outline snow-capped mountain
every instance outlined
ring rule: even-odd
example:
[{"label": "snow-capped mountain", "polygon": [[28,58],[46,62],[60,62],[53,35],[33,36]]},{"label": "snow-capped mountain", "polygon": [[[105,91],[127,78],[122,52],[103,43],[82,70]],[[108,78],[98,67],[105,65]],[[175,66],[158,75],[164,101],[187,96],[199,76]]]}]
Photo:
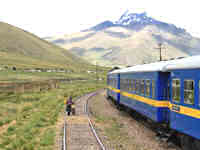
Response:
[{"label": "snow-capped mountain", "polygon": [[150,62],[157,61],[159,57],[159,52],[155,49],[159,43],[163,43],[164,47],[164,51],[163,55],[164,59],[168,59],[176,57],[180,57],[184,56],[200,54],[200,39],[193,37],[184,29],[178,27],[172,24],[167,23],[160,21],[148,16],[146,12],[140,13],[135,13],[130,11],[126,11],[117,21],[105,21],[95,26],[83,31],[73,34],[69,35],[65,35],[58,37],[53,37],[47,40],[65,48],[89,61],[104,65],[131,65],[140,64],[146,62]]},{"label": "snow-capped mountain", "polygon": [[[186,32],[185,29],[179,28],[172,24],[170,24],[163,22],[157,20],[151,17],[148,17],[147,13],[146,12],[140,13],[134,13],[127,10],[128,11],[125,11],[119,19],[120,20],[118,20],[114,22],[110,21],[106,21],[99,24],[89,29],[89,30],[93,30],[97,31],[102,30],[107,28],[116,26],[129,28],[129,29],[137,31],[141,30],[147,26],[150,25],[154,25],[161,29],[162,30],[176,34],[180,34]],[[86,31],[88,31],[87,29]]]},{"label": "snow-capped mountain", "polygon": [[127,10],[120,18],[119,20],[114,23],[118,24],[123,25],[125,26],[138,23],[141,24],[149,24],[155,22],[157,21],[153,19],[154,18],[148,17],[147,16],[146,12],[144,12],[140,14],[135,13],[131,13]]}]

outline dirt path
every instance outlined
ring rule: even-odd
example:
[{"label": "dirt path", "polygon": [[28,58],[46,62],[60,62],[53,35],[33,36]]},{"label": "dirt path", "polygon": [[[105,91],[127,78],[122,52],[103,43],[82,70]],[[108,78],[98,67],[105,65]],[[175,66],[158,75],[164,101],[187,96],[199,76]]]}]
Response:
[{"label": "dirt path", "polygon": [[151,130],[143,125],[143,124],[135,120],[129,115],[126,112],[117,110],[115,106],[109,101],[105,98],[105,96],[106,92],[103,92],[92,98],[89,102],[89,109],[91,112],[93,116],[93,120],[95,121],[95,127],[97,130],[100,137],[102,137],[102,140],[105,145],[107,150],[178,150],[180,149],[174,146],[170,147],[164,142],[162,142],[156,138],[156,133]]},{"label": "dirt path", "polygon": [[89,95],[82,97],[81,96],[80,100],[77,100],[76,105],[76,115],[74,116],[67,116],[66,123],[67,121],[67,150],[100,150],[99,147],[98,143],[96,141],[95,137],[94,137],[89,125],[88,118],[85,108],[85,104],[89,96]]}]

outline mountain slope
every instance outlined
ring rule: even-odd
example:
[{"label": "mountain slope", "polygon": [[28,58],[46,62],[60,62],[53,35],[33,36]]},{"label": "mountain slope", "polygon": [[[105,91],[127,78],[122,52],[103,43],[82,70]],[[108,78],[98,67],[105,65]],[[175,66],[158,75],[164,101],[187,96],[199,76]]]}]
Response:
[{"label": "mountain slope", "polygon": [[53,67],[68,68],[72,69],[75,68],[80,69],[88,66],[88,63],[87,63],[78,57],[75,56],[69,52],[44,40],[41,39],[34,35],[16,27],[10,25],[6,23],[0,22],[0,64],[3,65],[7,65],[23,67]]},{"label": "mountain slope", "polygon": [[156,61],[159,59],[159,51],[155,48],[157,48],[158,43],[163,43],[164,47],[162,55],[163,55],[164,59],[168,59],[176,57],[185,57],[189,55],[195,55],[200,53],[200,39],[193,37],[183,29],[179,28],[172,24],[168,24],[154,19],[150,17],[148,17],[146,13],[137,14],[126,11],[116,22],[106,21],[99,24],[86,30],[74,34],[48,38],[47,40],[64,48],[94,63],[97,62],[102,65],[133,65],[142,63],[146,63]]}]

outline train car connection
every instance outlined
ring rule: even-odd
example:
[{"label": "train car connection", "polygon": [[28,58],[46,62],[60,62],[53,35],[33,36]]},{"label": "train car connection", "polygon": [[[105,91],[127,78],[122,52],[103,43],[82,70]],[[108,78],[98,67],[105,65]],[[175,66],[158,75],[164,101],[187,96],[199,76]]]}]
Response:
[{"label": "train car connection", "polygon": [[138,112],[143,115],[157,123],[162,123],[167,124],[173,130],[179,133],[182,142],[185,150],[200,150],[200,82],[200,56],[193,56],[191,57],[185,58],[177,60],[158,62],[149,64],[139,65],[123,69],[116,70],[112,72],[108,73],[108,81],[115,78],[115,84],[108,83],[108,95],[118,102],[118,103]]}]

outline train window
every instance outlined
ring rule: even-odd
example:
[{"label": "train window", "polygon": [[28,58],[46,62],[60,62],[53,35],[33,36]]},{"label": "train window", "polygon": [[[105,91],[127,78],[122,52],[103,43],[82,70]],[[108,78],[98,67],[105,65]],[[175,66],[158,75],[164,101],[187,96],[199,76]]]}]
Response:
[{"label": "train window", "polygon": [[123,89],[125,92],[126,88],[126,79],[123,79]]},{"label": "train window", "polygon": [[125,81],[126,80],[122,79],[123,86],[123,90],[125,90]]},{"label": "train window", "polygon": [[120,90],[121,88],[121,78],[119,82],[120,82]]},{"label": "train window", "polygon": [[124,90],[126,90],[126,79],[124,79]]},{"label": "train window", "polygon": [[141,83],[139,79],[138,81],[138,90],[137,91],[139,95],[140,92],[140,85]]},{"label": "train window", "polygon": [[126,79],[123,80],[124,90],[126,90]]},{"label": "train window", "polygon": [[130,88],[132,92],[133,90],[133,80],[131,78],[130,82],[131,86]]},{"label": "train window", "polygon": [[127,78],[128,82],[127,80],[128,84],[127,90],[129,91],[130,89],[130,80],[128,79]]},{"label": "train window", "polygon": [[133,89],[133,82],[131,78],[130,80],[130,91],[134,90]]},{"label": "train window", "polygon": [[156,81],[152,80],[152,98],[155,98],[155,82]]},{"label": "train window", "polygon": [[126,91],[128,91],[128,79],[126,79]]},{"label": "train window", "polygon": [[167,97],[169,101],[170,99],[170,81],[168,79],[167,92]]},{"label": "train window", "polygon": [[123,79],[123,90],[125,90],[125,79]]},{"label": "train window", "polygon": [[125,79],[122,79],[123,86],[123,90],[125,90]]},{"label": "train window", "polygon": [[129,87],[128,83],[128,79],[126,79],[126,91],[128,91],[128,85]]},{"label": "train window", "polygon": [[172,82],[172,100],[178,102],[180,102],[180,80],[178,79],[173,79]]},{"label": "train window", "polygon": [[129,83],[129,91],[132,91],[132,80],[130,78]]},{"label": "train window", "polygon": [[128,79],[126,79],[126,91],[128,91],[128,85],[129,87],[128,80]]},{"label": "train window", "polygon": [[143,80],[141,80],[140,85],[140,91],[143,96],[144,94],[144,87],[145,81]]},{"label": "train window", "polygon": [[129,86],[128,79],[126,79],[126,91],[128,91]]},{"label": "train window", "polygon": [[139,93],[139,80],[136,80],[136,84],[135,91],[137,93]]},{"label": "train window", "polygon": [[129,82],[130,84],[129,91],[132,91],[132,79],[130,79]]},{"label": "train window", "polygon": [[133,89],[131,90],[135,91],[135,80],[133,78],[133,84],[132,82],[133,86]]},{"label": "train window", "polygon": [[199,82],[199,92],[198,90],[199,96],[199,107],[200,105],[200,79]]},{"label": "train window", "polygon": [[125,90],[125,79],[123,79],[123,90]]},{"label": "train window", "polygon": [[184,103],[189,104],[194,104],[194,81],[192,80],[184,80]]},{"label": "train window", "polygon": [[146,80],[146,88],[145,92],[146,96],[150,96],[150,80]]},{"label": "train window", "polygon": [[120,89],[124,90],[123,89],[123,79],[121,79],[120,82]]}]

